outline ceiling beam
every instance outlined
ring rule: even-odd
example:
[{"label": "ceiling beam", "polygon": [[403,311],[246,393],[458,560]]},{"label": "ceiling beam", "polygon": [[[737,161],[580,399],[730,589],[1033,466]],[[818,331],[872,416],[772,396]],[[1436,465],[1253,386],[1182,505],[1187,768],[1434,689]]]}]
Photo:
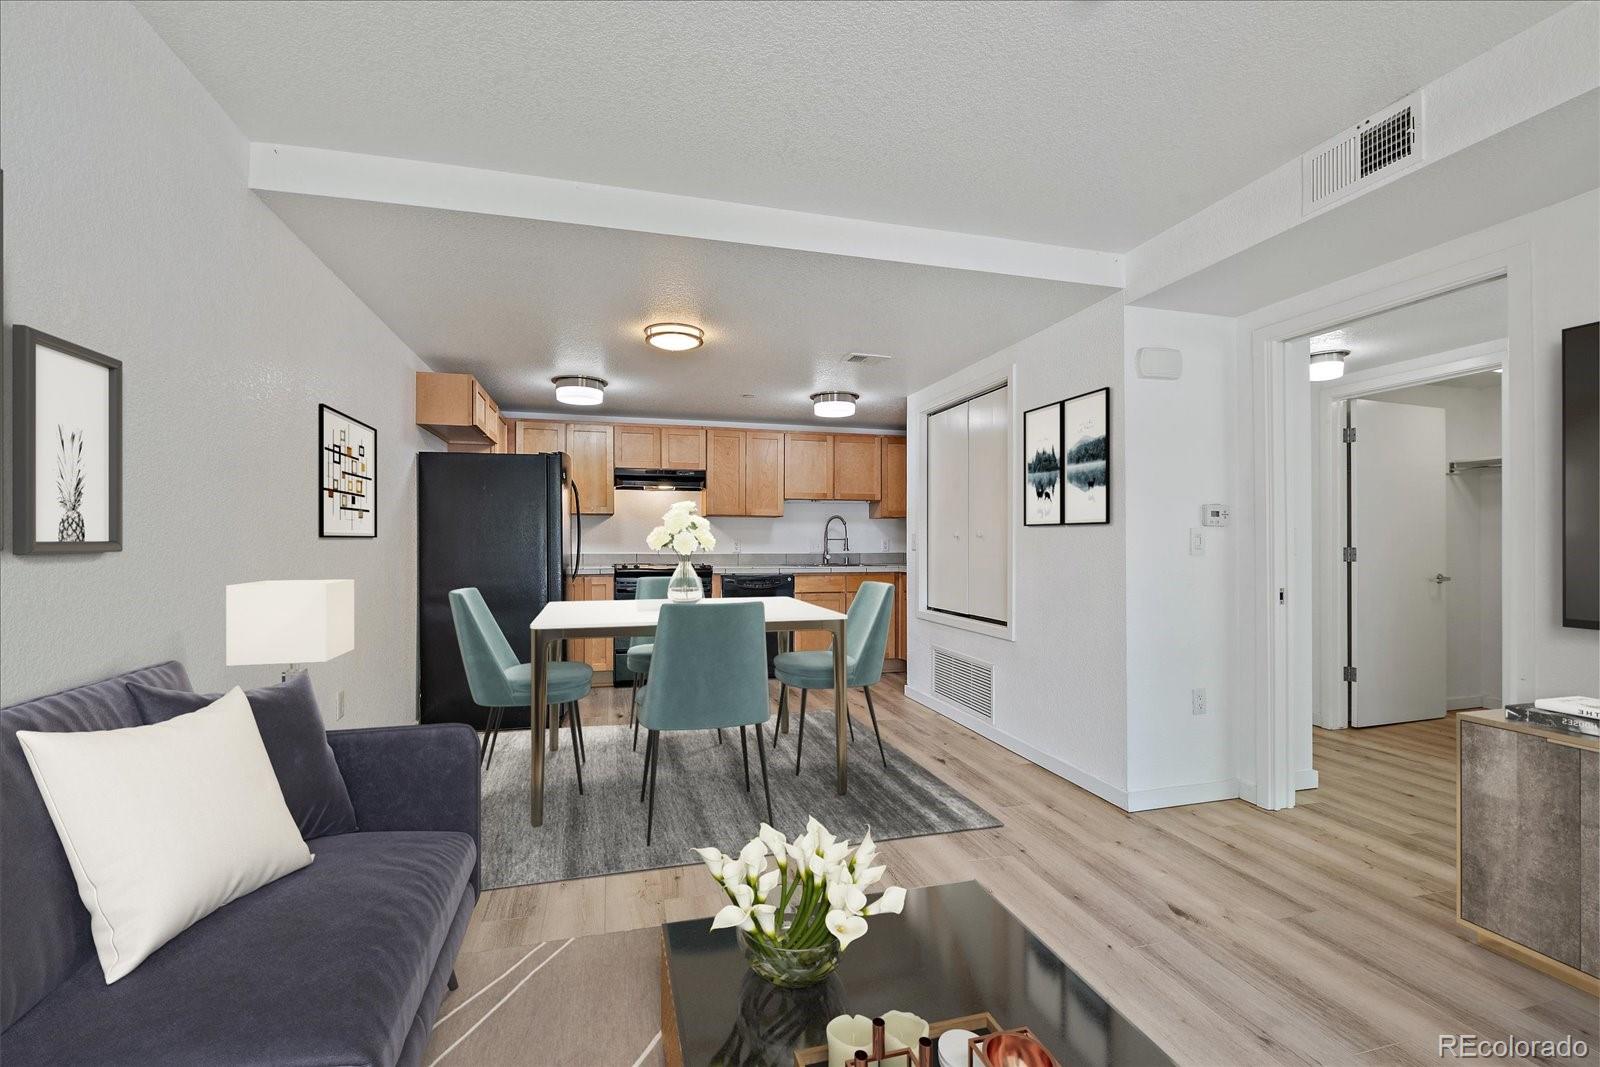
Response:
[{"label": "ceiling beam", "polygon": [[250,155],[250,187],[256,191],[312,195],[591,226],[1119,288],[1124,284],[1124,258],[1118,254],[988,236],[983,236],[452,165],[290,145],[253,142]]}]

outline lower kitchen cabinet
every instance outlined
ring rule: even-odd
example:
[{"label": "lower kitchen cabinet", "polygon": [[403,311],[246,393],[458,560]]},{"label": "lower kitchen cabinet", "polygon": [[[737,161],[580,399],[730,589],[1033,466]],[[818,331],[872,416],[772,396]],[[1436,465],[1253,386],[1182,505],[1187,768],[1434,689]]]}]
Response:
[{"label": "lower kitchen cabinet", "polygon": [[[587,663],[596,673],[613,671],[614,665],[614,640],[610,637],[568,641],[565,657],[570,661]],[[613,599],[613,589],[612,578],[608,576],[587,576],[579,575],[571,581],[567,593],[567,600],[599,600],[608,601]]]}]

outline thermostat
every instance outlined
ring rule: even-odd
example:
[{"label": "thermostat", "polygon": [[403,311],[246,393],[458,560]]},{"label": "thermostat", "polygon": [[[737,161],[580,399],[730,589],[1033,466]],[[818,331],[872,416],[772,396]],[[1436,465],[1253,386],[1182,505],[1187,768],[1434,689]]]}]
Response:
[{"label": "thermostat", "polygon": [[1223,504],[1203,504],[1202,509],[1202,525],[1209,527],[1223,527],[1227,525],[1230,515],[1230,510],[1228,506]]}]

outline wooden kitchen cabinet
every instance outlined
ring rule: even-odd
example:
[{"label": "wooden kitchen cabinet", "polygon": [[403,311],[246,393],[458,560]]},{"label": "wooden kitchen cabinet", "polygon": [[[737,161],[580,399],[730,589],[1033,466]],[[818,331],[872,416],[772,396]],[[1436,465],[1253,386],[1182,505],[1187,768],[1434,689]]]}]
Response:
[{"label": "wooden kitchen cabinet", "polygon": [[746,450],[746,431],[735,429],[714,428],[706,431],[705,458],[706,482],[703,513],[709,516],[741,516],[745,514]]},{"label": "wooden kitchen cabinet", "polygon": [[[849,579],[855,577],[838,574],[796,574],[795,579],[795,595],[798,600],[843,613],[848,611],[848,595],[846,588]],[[815,630],[804,630],[794,632],[793,647],[794,651],[829,651],[832,647],[832,636],[827,631]]]},{"label": "wooden kitchen cabinet", "polygon": [[828,500],[833,498],[834,468],[833,435],[807,432],[787,432],[784,436],[784,495],[786,499]]},{"label": "wooden kitchen cabinet", "polygon": [[696,426],[662,426],[660,432],[661,466],[668,469],[683,470],[707,470],[707,429]]},{"label": "wooden kitchen cabinet", "polygon": [[872,518],[903,518],[907,517],[906,438],[898,436],[885,436],[880,439],[881,455],[880,495],[871,505],[869,513]]},{"label": "wooden kitchen cabinet", "polygon": [[831,500],[847,500],[876,501],[881,495],[881,438],[876,435],[850,434],[833,435],[833,471]]},{"label": "wooden kitchen cabinet", "polygon": [[785,434],[778,431],[745,431],[744,516],[781,517],[784,511],[785,489]]},{"label": "wooden kitchen cabinet", "polygon": [[514,451],[518,454],[532,454],[565,451],[566,423],[534,420],[519,420],[514,423],[515,439]]},{"label": "wooden kitchen cabinet", "polygon": [[572,423],[567,425],[566,448],[570,461],[570,472],[579,494],[580,507],[583,514],[613,514],[614,507],[613,427],[606,424]]},{"label": "wooden kitchen cabinet", "polygon": [[[596,672],[608,672],[614,669],[614,640],[610,637],[569,640],[566,656],[570,661],[586,663]],[[613,599],[613,589],[612,578],[608,576],[580,576],[573,578],[567,590],[567,600],[600,600],[607,601]]]},{"label": "wooden kitchen cabinet", "polygon": [[907,576],[904,572],[895,575],[896,581],[896,643],[893,657],[904,662],[907,658],[908,633],[907,628],[907,605],[908,587]]},{"label": "wooden kitchen cabinet", "polygon": [[428,372],[416,372],[416,423],[449,444],[492,446],[496,439],[499,421],[499,408],[472,375]]},{"label": "wooden kitchen cabinet", "polygon": [[662,468],[661,426],[616,425],[613,429],[613,444],[614,466],[622,468]]}]

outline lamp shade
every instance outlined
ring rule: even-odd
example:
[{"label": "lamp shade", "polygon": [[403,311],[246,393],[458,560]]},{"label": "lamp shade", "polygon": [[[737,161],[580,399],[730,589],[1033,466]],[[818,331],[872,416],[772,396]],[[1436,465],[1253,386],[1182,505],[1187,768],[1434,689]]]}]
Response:
[{"label": "lamp shade", "polygon": [[354,579],[281,580],[231,584],[226,587],[226,665],[312,663],[330,660],[354,649]]}]

